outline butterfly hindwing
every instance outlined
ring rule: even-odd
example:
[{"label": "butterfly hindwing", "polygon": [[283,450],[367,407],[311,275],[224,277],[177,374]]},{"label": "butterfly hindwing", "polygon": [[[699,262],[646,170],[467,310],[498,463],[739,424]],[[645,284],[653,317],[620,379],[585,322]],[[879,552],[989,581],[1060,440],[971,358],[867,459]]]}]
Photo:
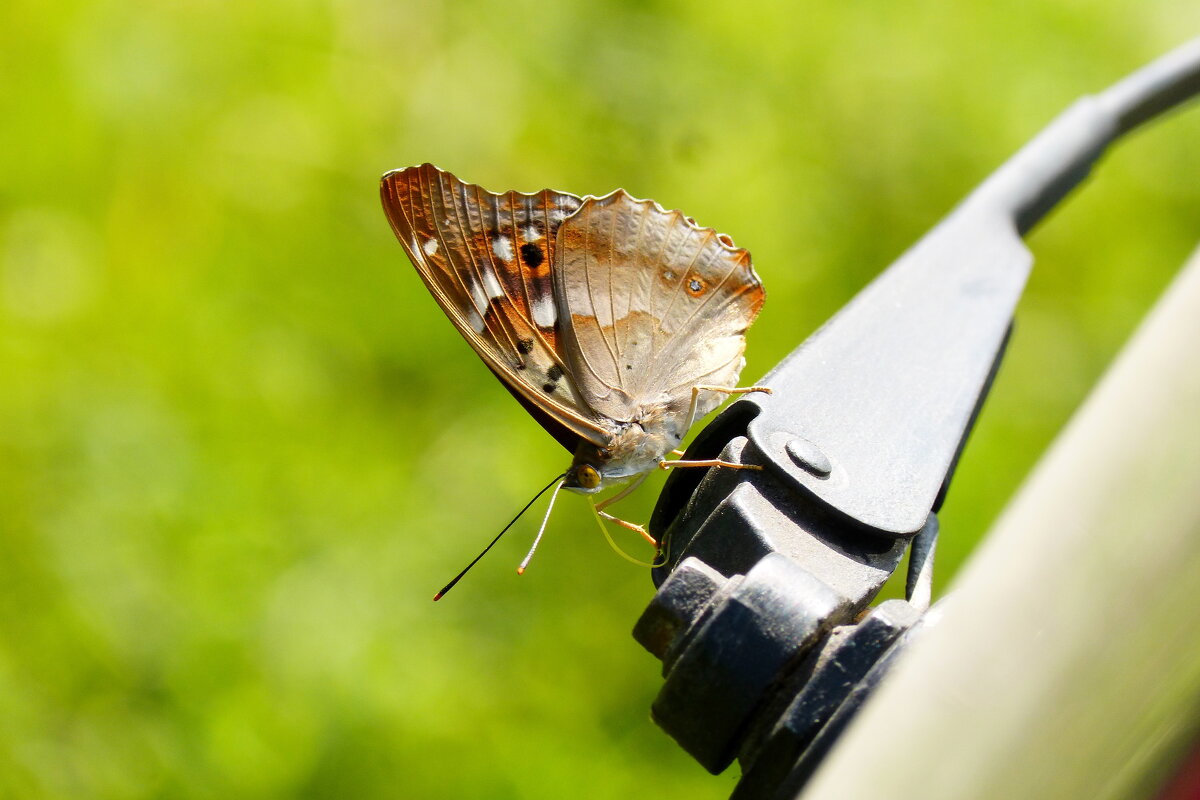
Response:
[{"label": "butterfly hindwing", "polygon": [[386,173],[381,182],[382,200],[393,229],[432,294],[452,322],[490,368],[556,438],[570,449],[580,437],[602,446],[610,436],[597,422],[595,411],[584,401],[562,353],[552,275],[558,227],[581,206],[580,197],[546,190],[533,194],[510,192],[498,195],[464,182],[429,164]]},{"label": "butterfly hindwing", "polygon": [[[735,248],[729,239],[710,228],[701,228],[677,211],[667,211],[651,201],[636,200],[620,190],[601,198],[586,197],[578,211],[564,222],[558,233],[556,288],[565,353],[584,402],[598,413],[619,421],[631,420],[648,403],[668,402],[677,414],[690,404],[692,386],[704,384],[734,386],[744,364],[745,334],[764,302],[764,291],[746,250]],[[721,396],[702,397],[701,415],[721,403]]]}]

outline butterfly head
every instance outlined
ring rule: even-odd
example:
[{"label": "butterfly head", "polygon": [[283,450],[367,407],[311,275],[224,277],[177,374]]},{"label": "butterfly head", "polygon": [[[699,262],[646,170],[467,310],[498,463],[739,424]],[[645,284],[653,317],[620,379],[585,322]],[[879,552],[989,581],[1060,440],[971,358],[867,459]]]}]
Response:
[{"label": "butterfly head", "polygon": [[563,488],[579,493],[589,494],[601,490],[603,479],[598,469],[588,463],[578,463],[570,466]]},{"label": "butterfly head", "polygon": [[605,467],[612,458],[610,449],[598,447],[590,443],[584,442],[576,450],[572,464],[567,470],[563,488],[582,494],[592,494],[606,487]]}]

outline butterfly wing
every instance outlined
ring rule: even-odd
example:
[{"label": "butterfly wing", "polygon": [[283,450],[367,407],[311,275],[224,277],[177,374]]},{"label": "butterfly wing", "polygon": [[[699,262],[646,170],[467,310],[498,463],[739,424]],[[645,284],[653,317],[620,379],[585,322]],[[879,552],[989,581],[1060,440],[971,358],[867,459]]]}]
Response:
[{"label": "butterfly wing", "polygon": [[381,197],[390,224],[427,287],[453,324],[503,383],[566,448],[572,449],[580,437],[603,447],[612,438],[582,396],[561,353],[552,278],[557,232],[564,220],[581,206],[580,197],[546,190],[533,194],[513,192],[494,194],[428,164],[387,173],[381,180]]},{"label": "butterfly wing", "polygon": [[[691,402],[691,387],[702,384],[734,386],[744,364],[745,332],[760,310],[766,296],[746,250],[735,248],[729,238],[647,200],[637,200],[621,190],[601,198],[588,197],[558,230],[556,297],[563,323],[560,329],[574,378],[586,405],[615,420],[628,421],[647,403],[667,403],[670,413],[683,413]],[[714,394],[701,397],[700,413],[707,413],[724,399]]]}]

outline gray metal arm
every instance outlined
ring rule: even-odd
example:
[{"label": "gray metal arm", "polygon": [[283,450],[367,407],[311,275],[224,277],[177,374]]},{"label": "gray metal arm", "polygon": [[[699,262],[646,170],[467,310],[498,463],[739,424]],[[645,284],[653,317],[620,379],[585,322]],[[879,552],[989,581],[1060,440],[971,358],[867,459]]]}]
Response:
[{"label": "gray metal arm", "polygon": [[1106,146],[1118,136],[1200,91],[1200,43],[1197,39],[1102,92],[1073,105],[969,195],[957,208],[761,381],[774,390],[736,402],[699,435],[686,456],[763,464],[766,470],[677,471],[666,484],[650,525],[664,543],[665,564],[653,572],[660,589],[635,630],[635,637],[663,660],[665,684],[652,709],[657,721],[708,769],[718,773],[738,757],[744,769],[735,797],[770,797],[785,779],[795,787],[817,762],[896,652],[895,644],[920,618],[917,610],[897,600],[863,613],[915,536],[919,544],[911,591],[924,591],[940,506],[955,464],[995,373],[1033,259],[1020,238],[1084,177]]}]

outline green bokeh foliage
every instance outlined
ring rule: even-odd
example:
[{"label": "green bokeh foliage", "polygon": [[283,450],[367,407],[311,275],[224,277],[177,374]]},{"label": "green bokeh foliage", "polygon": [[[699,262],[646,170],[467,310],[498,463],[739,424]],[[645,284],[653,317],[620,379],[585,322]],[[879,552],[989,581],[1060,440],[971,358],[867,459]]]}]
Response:
[{"label": "green bokeh foliage", "polygon": [[[611,554],[579,503],[566,496],[527,576],[512,573],[537,521],[530,518],[441,605],[429,597],[566,460],[455,335],[410,268],[378,208],[376,180],[384,170],[430,160],[488,188],[606,193],[619,185],[715,226],[752,250],[770,299],[750,338],[748,379],[761,375],[1060,109],[1200,30],[1195,0],[786,3],[393,2],[345,0],[249,3],[8,0],[0,19],[0,617],[0,795],[25,798],[280,797],[606,798],[727,796],[737,775],[710,778],[652,725],[646,711],[658,685],[657,665],[627,634],[652,589],[645,573]],[[1200,228],[1200,113],[1192,110],[1121,145],[1087,188],[1030,239],[1038,261],[1007,362],[963,461],[943,517],[942,586],[1192,248]],[[647,516],[653,488],[623,507],[632,519]]]}]

